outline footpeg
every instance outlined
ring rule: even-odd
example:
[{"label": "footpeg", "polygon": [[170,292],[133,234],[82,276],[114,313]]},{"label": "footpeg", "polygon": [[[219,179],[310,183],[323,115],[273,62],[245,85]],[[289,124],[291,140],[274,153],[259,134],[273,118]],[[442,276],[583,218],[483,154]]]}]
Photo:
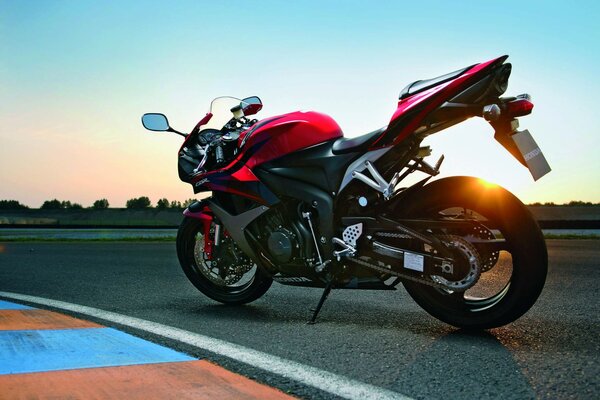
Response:
[{"label": "footpeg", "polygon": [[342,240],[338,238],[334,237],[333,240],[334,244],[336,244],[342,247],[342,250],[332,252],[338,261],[340,261],[342,257],[351,257],[355,256],[357,252],[356,248],[346,243]]},{"label": "footpeg", "polygon": [[363,230],[363,226],[362,222],[357,224],[351,225],[346,227],[343,232],[342,235],[343,240],[335,237],[332,239],[333,243],[338,245],[342,247],[342,250],[334,251],[334,255],[339,262],[342,257],[351,257],[355,256],[357,252],[356,247],[357,241],[362,234]]}]

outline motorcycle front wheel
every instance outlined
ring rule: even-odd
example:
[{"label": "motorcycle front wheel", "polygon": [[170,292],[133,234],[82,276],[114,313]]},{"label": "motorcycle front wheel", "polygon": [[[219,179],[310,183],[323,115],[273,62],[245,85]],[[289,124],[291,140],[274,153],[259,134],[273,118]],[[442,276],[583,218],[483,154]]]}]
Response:
[{"label": "motorcycle front wheel", "polygon": [[470,177],[452,177],[435,181],[424,187],[413,204],[401,211],[412,218],[463,219],[475,220],[482,225],[473,232],[435,232],[441,237],[474,236],[483,239],[504,239],[506,243],[502,251],[489,252],[480,251],[483,271],[475,285],[465,291],[455,291],[433,287],[414,282],[404,282],[404,286],[412,298],[427,312],[442,321],[457,327],[469,329],[485,329],[498,327],[512,322],[527,312],[535,303],[543,288],[547,272],[547,249],[541,230],[526,206],[517,198],[504,188],[486,183],[479,179]]},{"label": "motorcycle front wheel", "polygon": [[[204,252],[204,242],[203,225],[200,221],[190,218],[184,218],[179,228],[177,236],[177,253],[180,264],[186,276],[197,289],[210,298],[222,303],[234,305],[245,304],[253,301],[265,294],[272,284],[272,279],[246,257],[229,238],[222,240],[221,245],[224,249],[218,256],[220,260],[216,260],[217,256],[215,253],[210,259]],[[215,231],[211,229],[211,236]],[[222,233],[227,237],[226,232]]]}]

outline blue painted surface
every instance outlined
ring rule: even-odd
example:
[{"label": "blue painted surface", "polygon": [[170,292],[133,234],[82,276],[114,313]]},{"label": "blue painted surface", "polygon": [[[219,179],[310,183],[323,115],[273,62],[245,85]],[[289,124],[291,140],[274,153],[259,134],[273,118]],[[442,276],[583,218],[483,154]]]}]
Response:
[{"label": "blue painted surface", "polygon": [[23,310],[32,309],[34,308],[23,305],[15,303],[8,302],[6,301],[0,300],[0,310]]},{"label": "blue painted surface", "polygon": [[101,367],[155,363],[190,361],[195,359],[183,354],[111,328],[84,328],[86,329],[0,331],[0,374],[27,373],[68,369]]}]

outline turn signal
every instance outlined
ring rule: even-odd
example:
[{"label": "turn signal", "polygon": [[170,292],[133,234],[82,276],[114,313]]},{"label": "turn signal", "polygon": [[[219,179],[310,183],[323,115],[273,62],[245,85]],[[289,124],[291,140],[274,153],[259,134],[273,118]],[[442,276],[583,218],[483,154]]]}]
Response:
[{"label": "turn signal", "polygon": [[495,121],[499,119],[501,114],[501,110],[499,106],[496,104],[489,104],[491,105],[487,105],[483,108],[482,117],[489,122]]}]

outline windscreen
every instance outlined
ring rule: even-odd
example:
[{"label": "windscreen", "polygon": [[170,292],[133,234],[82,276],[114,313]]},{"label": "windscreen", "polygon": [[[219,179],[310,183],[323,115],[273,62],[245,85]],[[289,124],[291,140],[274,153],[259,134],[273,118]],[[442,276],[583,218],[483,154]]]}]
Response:
[{"label": "windscreen", "polygon": [[201,127],[201,130],[208,129],[215,129],[219,130],[229,121],[233,118],[233,114],[230,110],[234,107],[240,105],[241,100],[237,98],[227,96],[223,96],[214,99],[211,103],[209,112],[213,114],[209,122]]}]

